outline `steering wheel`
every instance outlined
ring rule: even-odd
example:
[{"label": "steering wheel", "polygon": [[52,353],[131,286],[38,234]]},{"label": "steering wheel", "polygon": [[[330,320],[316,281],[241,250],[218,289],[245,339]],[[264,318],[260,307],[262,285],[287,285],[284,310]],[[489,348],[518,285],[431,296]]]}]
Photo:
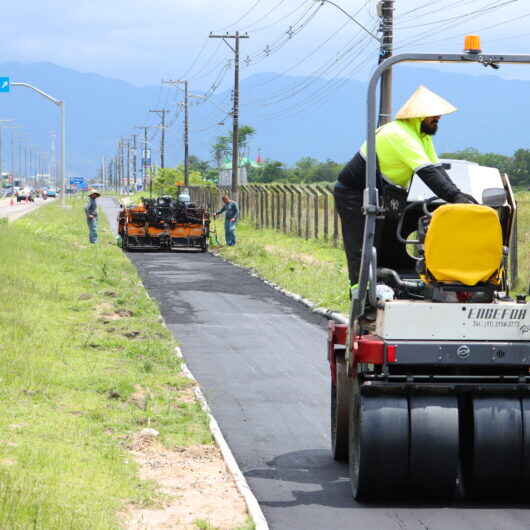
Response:
[{"label": "steering wheel", "polygon": [[421,206],[423,212],[428,216],[432,216],[433,211],[429,211],[429,206],[440,198],[434,196],[427,199],[420,201],[415,201],[407,205],[400,216],[397,227],[396,232],[397,239],[402,243],[407,244],[415,245],[419,245],[422,243],[418,240],[410,240],[403,237],[402,230],[405,218],[407,214],[410,210],[415,209]]}]

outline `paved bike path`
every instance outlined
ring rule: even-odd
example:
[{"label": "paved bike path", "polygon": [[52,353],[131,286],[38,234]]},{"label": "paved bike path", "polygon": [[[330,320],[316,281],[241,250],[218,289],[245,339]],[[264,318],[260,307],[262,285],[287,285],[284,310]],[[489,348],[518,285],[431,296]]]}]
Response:
[{"label": "paved bike path", "polygon": [[[198,380],[217,420],[272,529],[283,530],[371,529],[376,530],[444,530],[448,529],[517,530],[530,528],[530,512],[524,509],[486,506],[378,506],[357,504],[351,498],[347,466],[333,462],[329,450],[329,371],[325,357],[326,337],[326,321],[303,306],[279,293],[245,271],[209,254],[193,252],[158,253],[154,252],[130,252],[129,257],[136,266],[150,295],[157,300],[167,325],[181,345],[186,362]],[[118,209],[110,199],[102,199],[101,204],[113,224]]]}]

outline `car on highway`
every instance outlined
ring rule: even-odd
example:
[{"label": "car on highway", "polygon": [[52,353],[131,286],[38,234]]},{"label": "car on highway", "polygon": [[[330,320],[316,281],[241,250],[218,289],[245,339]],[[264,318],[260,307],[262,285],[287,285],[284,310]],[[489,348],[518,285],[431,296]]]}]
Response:
[{"label": "car on highway", "polygon": [[54,188],[49,188],[46,193],[47,197],[50,198],[55,198],[57,195],[57,190]]},{"label": "car on highway", "polygon": [[20,189],[16,194],[17,199],[17,203],[27,200],[31,202],[35,201],[34,200],[35,194],[33,189],[29,187],[27,187]]}]

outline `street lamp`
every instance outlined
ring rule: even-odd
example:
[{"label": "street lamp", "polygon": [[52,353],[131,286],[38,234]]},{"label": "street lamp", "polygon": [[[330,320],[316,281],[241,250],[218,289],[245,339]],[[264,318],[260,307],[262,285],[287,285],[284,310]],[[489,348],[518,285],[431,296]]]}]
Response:
[{"label": "street lamp", "polygon": [[41,95],[59,107],[60,111],[61,133],[61,151],[60,156],[61,160],[60,167],[60,175],[62,184],[61,197],[61,206],[65,207],[65,193],[66,189],[65,176],[65,106],[64,101],[55,98],[30,84],[22,82],[11,82],[11,86],[21,86],[29,88]]}]

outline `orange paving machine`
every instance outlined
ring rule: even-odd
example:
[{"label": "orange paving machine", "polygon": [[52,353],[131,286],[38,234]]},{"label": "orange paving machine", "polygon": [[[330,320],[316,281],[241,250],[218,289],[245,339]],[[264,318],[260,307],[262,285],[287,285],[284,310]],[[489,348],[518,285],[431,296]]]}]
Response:
[{"label": "orange paving machine", "polygon": [[206,209],[198,207],[194,204],[180,201],[167,196],[153,199],[142,198],[140,204],[122,208],[118,216],[118,230],[124,250],[142,249],[171,250],[181,248],[195,248],[204,253],[208,247],[210,216]]}]

